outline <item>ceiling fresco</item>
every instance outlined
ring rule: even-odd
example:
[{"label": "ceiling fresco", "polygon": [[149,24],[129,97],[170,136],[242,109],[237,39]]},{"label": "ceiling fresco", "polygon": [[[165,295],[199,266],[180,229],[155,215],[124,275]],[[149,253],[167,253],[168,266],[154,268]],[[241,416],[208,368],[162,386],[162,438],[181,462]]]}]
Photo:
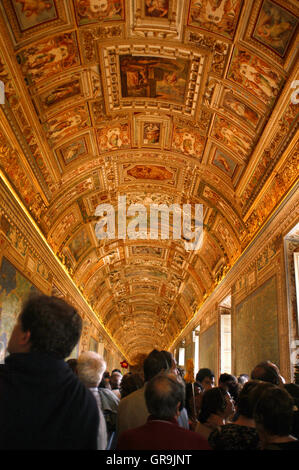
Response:
[{"label": "ceiling fresco", "polygon": [[[168,349],[236,261],[293,185],[298,175],[298,152],[289,156],[285,150],[298,131],[298,105],[291,99],[293,82],[298,79],[299,8],[296,0],[51,0],[45,1],[3,0],[0,5],[0,80],[5,84],[5,102],[0,111],[0,167],[27,209],[104,327],[130,361],[154,348]],[[203,241],[200,249],[187,251],[183,238],[96,238],[96,227],[101,219],[95,212],[100,203],[114,207],[118,229],[120,225],[118,201],[121,196],[126,197],[125,206],[143,204],[148,214],[152,204],[203,204]],[[135,222],[131,212],[126,219],[127,229]],[[173,215],[169,234],[175,231]]]}]

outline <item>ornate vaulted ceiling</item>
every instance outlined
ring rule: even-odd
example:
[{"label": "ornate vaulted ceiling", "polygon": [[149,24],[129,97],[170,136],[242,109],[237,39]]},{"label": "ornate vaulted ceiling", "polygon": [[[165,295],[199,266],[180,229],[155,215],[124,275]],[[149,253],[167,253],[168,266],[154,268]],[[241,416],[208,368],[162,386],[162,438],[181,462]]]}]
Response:
[{"label": "ornate vaulted ceiling", "polygon": [[[292,83],[298,78],[298,3],[294,0],[127,0],[29,0],[1,0],[1,21],[0,79],[4,82],[6,100],[1,109],[1,168],[102,324],[129,359],[154,347],[168,348],[239,257],[294,183],[298,170],[296,156],[286,155],[285,149],[296,133],[298,124],[298,107],[292,98]],[[202,248],[196,251],[186,251],[183,240],[106,239],[98,240],[95,235],[96,207],[105,202],[117,207],[118,197],[126,195],[127,206],[133,203],[152,204],[204,204],[204,235]]]}]

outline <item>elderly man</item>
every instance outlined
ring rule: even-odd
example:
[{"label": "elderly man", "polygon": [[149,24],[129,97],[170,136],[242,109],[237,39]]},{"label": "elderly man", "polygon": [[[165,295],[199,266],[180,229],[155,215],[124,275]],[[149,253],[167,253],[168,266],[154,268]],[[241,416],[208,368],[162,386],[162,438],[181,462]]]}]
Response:
[{"label": "elderly man", "polygon": [[82,321],[76,310],[61,299],[44,295],[39,295],[29,299],[24,305],[13,330],[8,345],[9,355],[0,367],[0,449],[57,450],[70,449],[97,449],[97,434],[99,423],[99,416],[96,401],[90,392],[78,379],[64,359],[68,357],[80,338]]},{"label": "elderly man", "polygon": [[277,385],[282,386],[285,382],[284,378],[280,375],[280,372],[277,366],[269,361],[263,361],[265,362],[261,362],[255,366],[251,373],[251,379],[254,380],[259,380]]},{"label": "elderly man", "polygon": [[150,414],[145,425],[126,431],[120,435],[117,447],[117,450],[210,450],[209,443],[197,433],[180,427],[177,420],[185,397],[185,389],[181,379],[169,372],[161,372],[149,381],[145,391],[145,398],[147,407]]},{"label": "elderly man", "polygon": [[97,446],[98,450],[105,450],[107,446],[107,432],[105,419],[103,414],[102,405],[99,393],[98,386],[102,379],[103,374],[106,369],[106,363],[102,357],[98,354],[92,351],[86,351],[81,354],[78,359],[77,368],[77,373],[79,378],[91,392],[94,396],[96,400],[98,407],[100,422],[99,421],[98,440],[98,444]]},{"label": "elderly man", "polygon": [[[117,432],[119,436],[123,431],[134,428],[146,423],[149,414],[145,400],[145,391],[147,386],[147,382],[160,372],[166,370],[175,373],[176,369],[176,365],[171,353],[167,351],[162,351],[154,350],[145,358],[143,366],[145,383],[143,387],[137,390],[126,397],[120,400],[118,412]],[[185,408],[183,408],[178,419],[179,425],[187,429],[189,428],[187,412]]]},{"label": "elderly man", "polygon": [[206,368],[202,368],[197,372],[196,377],[196,382],[202,387],[203,391],[203,392],[212,388],[215,386],[215,378],[214,374],[210,369]]}]

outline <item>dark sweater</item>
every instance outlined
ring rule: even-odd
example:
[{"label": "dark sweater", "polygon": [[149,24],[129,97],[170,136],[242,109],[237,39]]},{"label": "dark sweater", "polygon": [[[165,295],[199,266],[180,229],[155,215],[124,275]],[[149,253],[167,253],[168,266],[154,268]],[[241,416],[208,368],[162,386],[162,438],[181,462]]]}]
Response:
[{"label": "dark sweater", "polygon": [[99,418],[97,404],[91,393],[79,380],[74,374],[65,361],[46,354],[32,353],[20,354],[11,354],[0,367],[0,449],[96,449]]}]

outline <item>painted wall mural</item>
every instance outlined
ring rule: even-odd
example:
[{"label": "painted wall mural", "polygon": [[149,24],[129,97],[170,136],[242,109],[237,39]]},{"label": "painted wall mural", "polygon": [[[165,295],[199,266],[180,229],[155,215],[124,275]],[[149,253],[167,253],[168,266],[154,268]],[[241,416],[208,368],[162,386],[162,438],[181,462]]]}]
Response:
[{"label": "painted wall mural", "polygon": [[233,340],[235,347],[234,362],[236,375],[243,373],[249,374],[255,365],[262,361],[269,360],[279,365],[278,334],[278,327],[277,284],[276,277],[274,275],[235,307],[235,312],[232,317],[233,327]]},{"label": "painted wall mural", "polygon": [[0,269],[0,363],[3,362],[5,356],[5,352],[10,336],[18,315],[20,312],[23,301],[32,293],[39,293],[40,291],[13,266],[7,259],[3,257]]},{"label": "painted wall mural", "polygon": [[90,248],[91,246],[91,242],[87,232],[85,228],[77,234],[69,244],[69,248],[72,254],[76,261],[78,261],[84,252]]},{"label": "painted wall mural", "polygon": [[98,350],[98,343],[96,339],[91,336],[90,338],[89,345],[89,350],[92,351],[96,352],[97,354]]}]

